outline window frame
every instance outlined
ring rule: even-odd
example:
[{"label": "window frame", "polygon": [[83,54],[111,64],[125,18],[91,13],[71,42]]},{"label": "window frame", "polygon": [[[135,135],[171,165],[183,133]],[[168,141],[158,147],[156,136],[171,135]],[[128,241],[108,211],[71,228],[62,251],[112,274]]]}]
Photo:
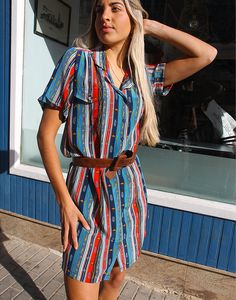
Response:
[{"label": "window frame", "polygon": [[[23,99],[22,95],[23,87],[23,69],[24,47],[24,31],[25,9],[25,0],[20,0],[16,1],[12,1],[11,14],[11,50],[10,101],[10,138],[9,161],[10,161],[9,170],[10,174],[24,177],[45,182],[49,182],[49,179],[44,168],[41,168],[22,164],[20,160],[21,154],[21,136],[22,114],[22,103]],[[148,203],[166,207],[220,218],[236,221],[236,205],[222,203],[205,199],[166,192],[148,189]],[[67,174],[63,173],[65,179]]]}]

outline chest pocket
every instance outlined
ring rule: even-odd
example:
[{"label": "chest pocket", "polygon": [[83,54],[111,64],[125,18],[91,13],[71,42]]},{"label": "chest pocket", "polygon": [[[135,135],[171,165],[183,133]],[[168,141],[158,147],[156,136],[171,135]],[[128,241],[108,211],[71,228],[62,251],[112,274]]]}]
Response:
[{"label": "chest pocket", "polygon": [[78,80],[74,82],[74,87],[73,91],[74,93],[72,109],[71,113],[72,125],[74,134],[77,140],[77,144],[81,144],[80,148],[84,146],[91,137],[95,129],[94,126],[95,126],[94,111],[98,109],[98,100],[93,98],[93,89],[92,82],[83,78],[82,80]]},{"label": "chest pocket", "polygon": [[91,104],[95,101],[94,100],[92,96],[92,84],[91,82],[86,80],[86,82],[84,81],[81,82],[75,81],[74,92],[74,99],[75,103],[80,104]]}]

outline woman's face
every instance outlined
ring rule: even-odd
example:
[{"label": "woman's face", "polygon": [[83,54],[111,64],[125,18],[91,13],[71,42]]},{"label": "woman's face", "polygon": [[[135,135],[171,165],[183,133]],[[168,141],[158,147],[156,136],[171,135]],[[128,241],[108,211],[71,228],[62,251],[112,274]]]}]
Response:
[{"label": "woman's face", "polygon": [[114,46],[121,46],[121,48],[129,36],[131,29],[131,22],[124,3],[122,0],[98,0],[97,4],[95,8],[96,15],[95,26],[96,32],[100,42],[109,47]]}]

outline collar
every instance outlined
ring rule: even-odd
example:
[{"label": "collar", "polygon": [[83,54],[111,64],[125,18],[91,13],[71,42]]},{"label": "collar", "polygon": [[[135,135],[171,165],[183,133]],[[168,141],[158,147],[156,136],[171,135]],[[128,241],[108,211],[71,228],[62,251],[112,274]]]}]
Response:
[{"label": "collar", "polygon": [[[98,46],[98,47],[90,51],[92,52],[92,57],[96,65],[97,66],[102,69],[107,73],[108,68],[106,56],[103,46]],[[131,75],[130,70],[126,70],[124,80],[122,86],[123,89],[132,87],[134,84],[131,78]]]},{"label": "collar", "polygon": [[106,67],[106,58],[105,51],[102,46],[100,46],[92,50],[92,57],[96,65],[104,70],[108,69]]}]

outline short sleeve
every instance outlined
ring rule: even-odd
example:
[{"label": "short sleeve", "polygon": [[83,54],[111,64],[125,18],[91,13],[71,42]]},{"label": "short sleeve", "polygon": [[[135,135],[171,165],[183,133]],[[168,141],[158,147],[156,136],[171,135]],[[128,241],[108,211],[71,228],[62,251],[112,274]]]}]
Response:
[{"label": "short sleeve", "polygon": [[58,62],[48,83],[42,95],[38,99],[39,102],[42,108],[49,107],[60,110],[63,114],[64,120],[67,118],[71,102],[71,99],[73,95],[73,83],[75,68],[75,63],[77,51],[77,48],[73,47],[68,49],[63,55]]},{"label": "short sleeve", "polygon": [[165,87],[164,88],[165,70],[166,63],[158,63],[160,64],[152,65],[146,65],[146,69],[148,78],[151,86],[152,91],[154,96],[160,96],[158,95],[165,96],[168,94],[172,87],[172,85]]}]

